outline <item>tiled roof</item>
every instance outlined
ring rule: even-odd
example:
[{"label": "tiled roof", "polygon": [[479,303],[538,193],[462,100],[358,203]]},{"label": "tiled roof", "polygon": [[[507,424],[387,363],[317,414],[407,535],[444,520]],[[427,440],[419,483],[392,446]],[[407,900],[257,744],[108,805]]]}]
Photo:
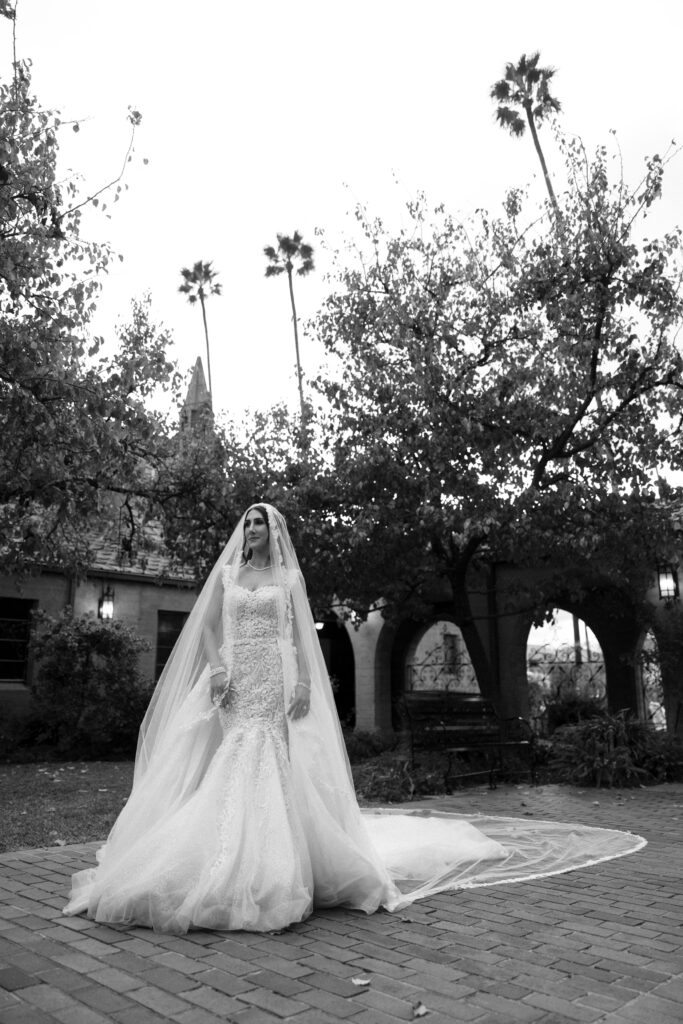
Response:
[{"label": "tiled roof", "polygon": [[159,524],[153,522],[145,524],[141,541],[132,551],[126,550],[125,541],[122,543],[117,536],[94,532],[88,536],[88,546],[92,555],[90,566],[90,572],[102,572],[126,575],[147,576],[152,581],[191,584],[195,582],[194,574],[189,566],[178,565],[171,557],[164,546],[162,533]]}]

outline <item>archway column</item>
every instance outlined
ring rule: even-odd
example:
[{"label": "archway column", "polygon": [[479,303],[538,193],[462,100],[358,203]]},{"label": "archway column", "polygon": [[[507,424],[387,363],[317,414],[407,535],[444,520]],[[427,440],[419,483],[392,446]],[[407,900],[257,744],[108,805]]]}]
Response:
[{"label": "archway column", "polygon": [[380,612],[374,610],[358,628],[350,627],[348,633],[353,649],[355,668],[356,713],[355,724],[356,731],[376,732],[387,733],[392,731],[391,703],[391,689],[388,660],[379,656],[380,636],[388,627]]},{"label": "archway column", "polygon": [[520,613],[515,615],[511,614],[501,618],[498,623],[499,686],[498,701],[498,714],[502,719],[519,717],[529,720],[530,713],[529,687],[527,677],[527,640],[529,629],[529,620],[527,615]]}]

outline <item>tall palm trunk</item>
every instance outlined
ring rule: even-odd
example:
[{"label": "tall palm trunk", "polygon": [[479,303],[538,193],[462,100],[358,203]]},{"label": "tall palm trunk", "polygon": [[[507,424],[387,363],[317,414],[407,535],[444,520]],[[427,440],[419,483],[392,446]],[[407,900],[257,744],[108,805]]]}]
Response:
[{"label": "tall palm trunk", "polygon": [[205,335],[207,366],[208,386],[209,392],[212,396],[212,382],[211,375],[210,352],[208,328],[205,307],[205,302],[203,293],[200,289],[199,297],[202,313]]},{"label": "tall palm trunk", "polygon": [[287,267],[287,272],[291,304],[292,308],[295,346],[298,384],[300,402],[301,419],[302,433],[305,428],[305,410],[303,392],[298,333],[298,322],[295,303],[293,286],[292,271],[291,267]]},{"label": "tall palm trunk", "polygon": [[532,110],[531,101],[523,103],[533,141],[542,169],[545,182],[552,205],[557,219],[560,220],[560,212],[558,203],[553,189],[551,180],[544,156],[538,136]]}]

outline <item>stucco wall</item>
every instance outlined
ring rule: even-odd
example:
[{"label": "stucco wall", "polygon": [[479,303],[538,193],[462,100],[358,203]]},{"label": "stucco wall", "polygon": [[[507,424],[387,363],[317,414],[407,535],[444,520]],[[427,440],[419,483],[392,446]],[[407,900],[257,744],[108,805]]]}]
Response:
[{"label": "stucco wall", "polygon": [[153,679],[156,654],[157,624],[157,614],[159,610],[189,612],[194,605],[197,595],[194,589],[167,585],[160,585],[152,581],[130,581],[123,578],[102,580],[94,577],[82,582],[77,590],[74,608],[76,615],[91,613],[96,615],[101,594],[104,586],[109,585],[114,592],[114,618],[127,624],[151,644],[151,649],[143,653],[140,660],[141,671],[148,679]]},{"label": "stucco wall", "polygon": [[[72,589],[67,579],[57,574],[45,573],[22,582],[20,587],[14,580],[0,578],[0,597],[34,601],[37,609],[53,616],[60,614],[72,599],[75,615],[97,614],[99,601],[104,588],[108,585],[114,592],[114,618],[132,627],[137,634],[149,642],[151,648],[141,655],[140,666],[143,675],[150,680],[154,679],[157,633],[157,614],[159,610],[189,612],[193,606],[197,596],[194,588],[167,584],[160,585],[152,579],[147,580],[93,576],[81,581]],[[0,684],[0,714],[24,713],[28,706],[29,695],[27,687],[19,684]],[[29,659],[29,679],[33,668],[33,662]]]}]

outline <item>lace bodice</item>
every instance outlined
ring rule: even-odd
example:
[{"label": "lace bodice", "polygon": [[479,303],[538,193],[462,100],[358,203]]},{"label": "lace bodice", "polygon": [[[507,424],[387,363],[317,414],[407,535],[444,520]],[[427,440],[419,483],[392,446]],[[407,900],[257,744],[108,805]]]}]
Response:
[{"label": "lace bodice", "polygon": [[233,644],[255,641],[260,643],[277,640],[280,633],[280,625],[283,615],[285,599],[282,589],[274,584],[262,586],[252,592],[234,583],[230,583],[225,589],[223,608],[223,621],[224,637],[229,638]]},{"label": "lace bodice", "polygon": [[286,597],[282,588],[274,584],[265,585],[251,591],[225,579],[223,610],[224,645],[221,652],[228,672],[229,682],[228,696],[220,714],[224,729],[235,728],[267,727],[276,731],[284,739],[285,733],[282,658],[279,641],[282,635],[286,606]]}]

